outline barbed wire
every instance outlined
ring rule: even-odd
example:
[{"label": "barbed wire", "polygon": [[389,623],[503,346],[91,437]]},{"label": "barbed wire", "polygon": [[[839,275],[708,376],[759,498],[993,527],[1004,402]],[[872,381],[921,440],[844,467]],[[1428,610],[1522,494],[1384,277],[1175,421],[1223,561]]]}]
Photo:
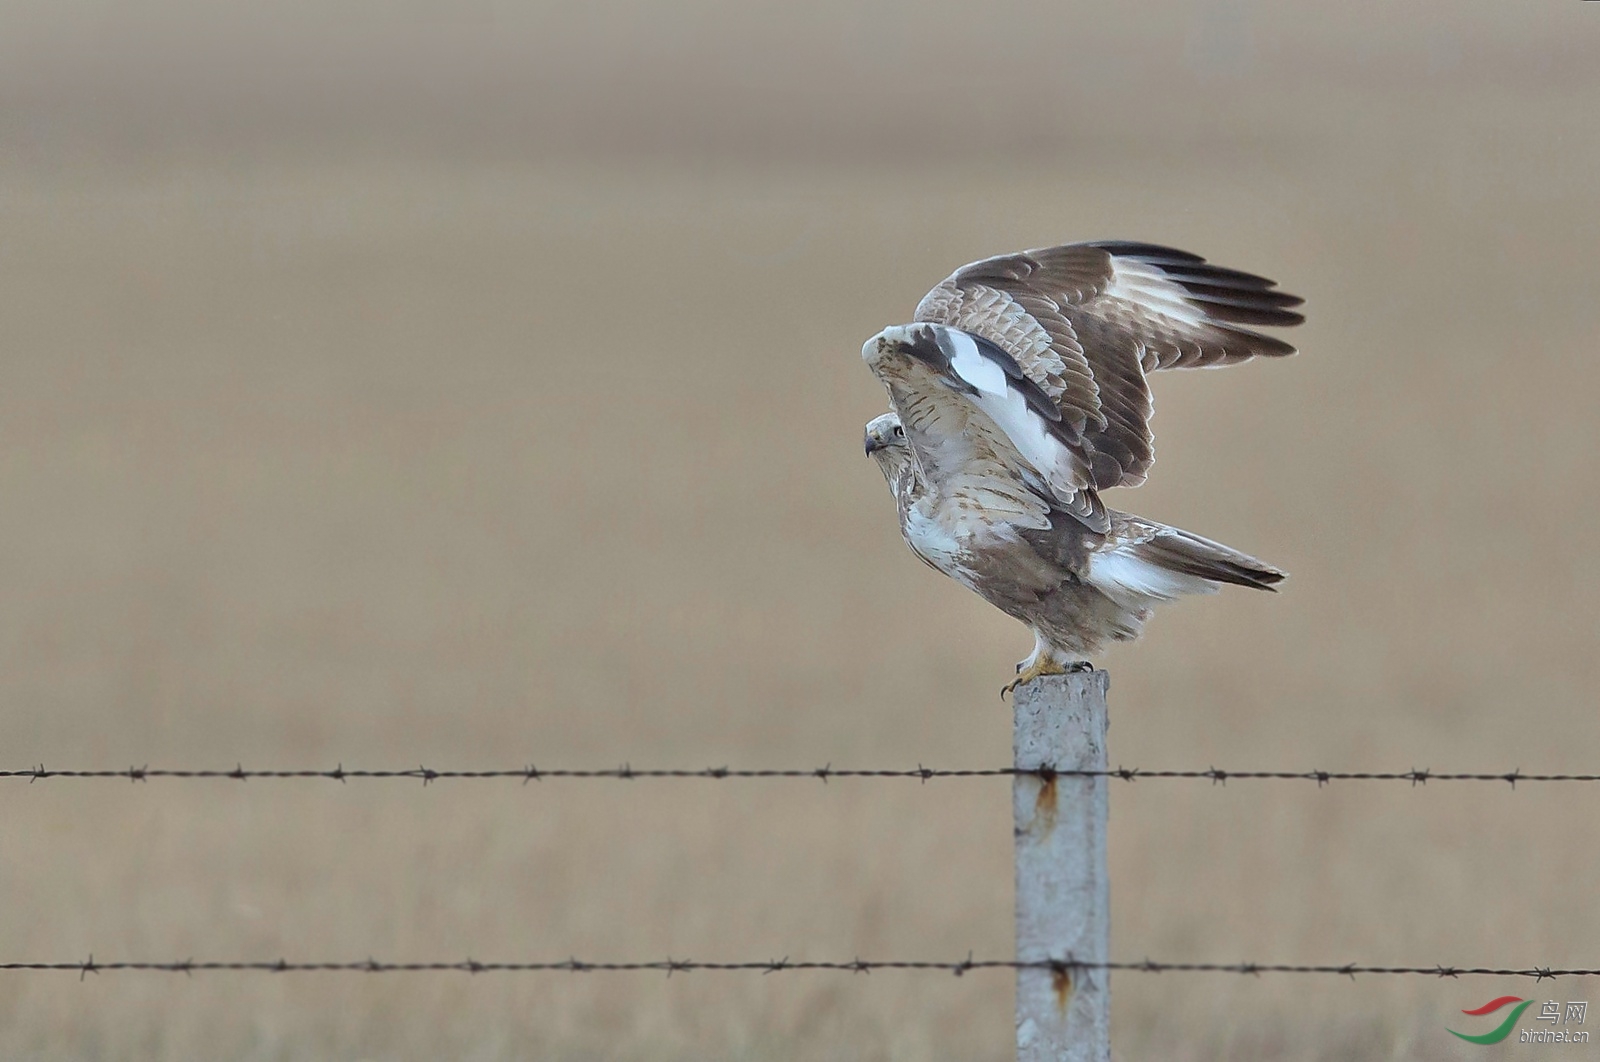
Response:
[{"label": "barbed wire", "polygon": [[1129,782],[1145,779],[1209,780],[1214,786],[1237,780],[1286,780],[1315,782],[1320,787],[1336,781],[1406,782],[1414,786],[1434,782],[1499,782],[1515,787],[1518,782],[1600,782],[1600,774],[1499,772],[1441,772],[1423,768],[1392,772],[1301,770],[1150,769],[1118,767],[1102,770],[1009,767],[958,769],[925,768],[877,769],[821,767],[815,768],[635,768],[626,763],[614,768],[541,768],[531,765],[515,768],[439,769],[422,766],[394,769],[321,768],[247,769],[240,764],[230,769],[153,768],[146,765],[123,768],[59,769],[39,765],[24,769],[0,770],[0,779],[53,780],[115,779],[142,782],[158,779],[190,780],[315,779],[342,782],[372,780],[420,780],[424,785],[441,780],[517,780],[523,783],[565,779],[614,780],[681,779],[814,779],[823,781],[858,778],[931,780],[957,778],[1032,776],[1044,779],[1104,777]]},{"label": "barbed wire", "polygon": [[935,971],[962,976],[972,971],[1034,969],[1069,974],[1085,972],[1212,973],[1258,976],[1266,974],[1330,975],[1354,978],[1359,975],[1412,975],[1445,978],[1488,976],[1546,979],[1600,976],[1600,968],[1404,966],[1356,964],[1303,964],[1160,962],[1152,960],[1113,962],[1084,962],[1071,959],[1017,960],[975,959],[970,955],[959,961],[883,960],[817,961],[782,959],[724,962],[669,959],[637,962],[595,962],[572,959],[544,962],[484,962],[469,958],[461,961],[387,962],[371,959],[352,961],[137,961],[97,961],[91,954],[86,960],[71,962],[0,962],[0,971],[77,972],[81,978],[106,972],[154,972],[186,974],[220,972],[277,973],[409,973],[454,972],[473,974],[520,972],[590,973],[599,972],[658,972],[670,975],[698,971],[772,973],[814,971],[869,973],[876,971]]}]

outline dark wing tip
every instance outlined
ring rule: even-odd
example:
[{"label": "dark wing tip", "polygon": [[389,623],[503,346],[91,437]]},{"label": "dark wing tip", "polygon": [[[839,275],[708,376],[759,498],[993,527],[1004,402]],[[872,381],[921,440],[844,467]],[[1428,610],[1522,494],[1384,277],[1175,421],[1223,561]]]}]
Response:
[{"label": "dark wing tip", "polygon": [[1219,323],[1275,327],[1292,327],[1304,323],[1304,314],[1273,306],[1231,301],[1225,302],[1191,296],[1190,301],[1204,309],[1208,318]]},{"label": "dark wing tip", "polygon": [[1272,289],[1245,289],[1179,277],[1174,277],[1196,301],[1226,305],[1289,308],[1304,304],[1304,299],[1289,293]]},{"label": "dark wing tip", "polygon": [[[1161,270],[1162,274],[1183,288],[1188,298],[1218,323],[1279,327],[1291,327],[1304,323],[1304,315],[1289,309],[1304,304],[1302,297],[1276,290],[1276,281],[1254,274],[1211,264],[1198,255],[1165,246],[1131,241],[1101,241],[1092,245],[1115,256],[1131,258]],[[1262,353],[1293,353],[1293,348],[1287,349]]]},{"label": "dark wing tip", "polygon": [[1278,338],[1236,327],[1219,327],[1218,331],[1224,334],[1229,348],[1237,347],[1240,353],[1229,360],[1236,360],[1240,356],[1283,357],[1293,355],[1298,352],[1295,346]]},{"label": "dark wing tip", "polygon": [[1104,251],[1115,256],[1138,258],[1156,264],[1170,263],[1175,265],[1182,264],[1201,265],[1205,264],[1205,258],[1192,253],[1161,245],[1137,241],[1109,241],[1090,241],[1087,245]]}]

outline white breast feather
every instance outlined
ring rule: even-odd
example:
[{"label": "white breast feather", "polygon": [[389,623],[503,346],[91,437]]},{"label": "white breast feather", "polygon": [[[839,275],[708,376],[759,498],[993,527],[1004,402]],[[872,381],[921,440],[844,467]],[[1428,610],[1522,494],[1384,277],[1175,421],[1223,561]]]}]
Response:
[{"label": "white breast feather", "polygon": [[903,535],[914,551],[935,568],[971,588],[974,584],[971,575],[959,561],[967,552],[967,547],[955,529],[948,527],[938,519],[923,512],[920,507],[913,505],[906,512]]}]

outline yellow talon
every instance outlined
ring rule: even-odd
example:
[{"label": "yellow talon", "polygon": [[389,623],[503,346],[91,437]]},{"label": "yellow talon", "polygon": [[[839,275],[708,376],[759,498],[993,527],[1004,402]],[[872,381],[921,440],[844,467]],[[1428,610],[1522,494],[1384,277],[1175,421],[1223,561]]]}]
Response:
[{"label": "yellow talon", "polygon": [[1051,653],[1039,653],[1037,658],[1025,668],[1020,664],[1017,677],[1001,689],[1001,699],[1005,698],[1006,694],[1014,692],[1015,688],[1046,675],[1060,675],[1069,673],[1076,668],[1065,667],[1056,661]]}]

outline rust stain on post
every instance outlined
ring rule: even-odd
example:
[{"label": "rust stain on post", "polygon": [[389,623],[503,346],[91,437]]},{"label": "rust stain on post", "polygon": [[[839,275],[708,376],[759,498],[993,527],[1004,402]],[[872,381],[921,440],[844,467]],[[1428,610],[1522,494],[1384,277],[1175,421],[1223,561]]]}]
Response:
[{"label": "rust stain on post", "polygon": [[1047,833],[1054,829],[1058,802],[1057,776],[1054,771],[1045,770],[1041,772],[1041,784],[1035,800],[1035,824],[1039,833]]},{"label": "rust stain on post", "polygon": [[1058,1013],[1064,1017],[1070,1004],[1073,987],[1072,975],[1070,969],[1065,967],[1057,967],[1052,972],[1052,986],[1056,997]]}]

